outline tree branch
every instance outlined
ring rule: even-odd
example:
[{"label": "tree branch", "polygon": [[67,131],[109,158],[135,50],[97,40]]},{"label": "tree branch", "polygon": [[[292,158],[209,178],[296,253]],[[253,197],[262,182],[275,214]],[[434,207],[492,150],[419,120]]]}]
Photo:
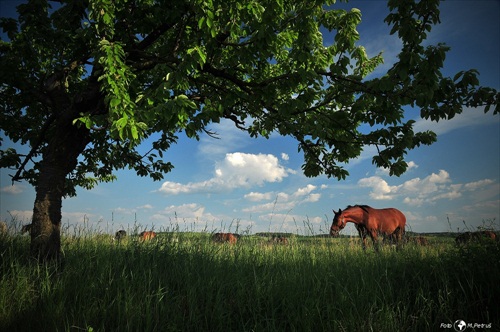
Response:
[{"label": "tree branch", "polygon": [[23,172],[25,167],[28,162],[33,156],[37,151],[40,146],[43,142],[45,137],[45,134],[51,125],[57,117],[56,113],[52,113],[52,114],[47,120],[42,128],[41,127],[40,133],[37,140],[33,146],[31,148],[30,152],[26,155],[24,160],[18,169],[16,173],[12,178],[12,184],[14,184],[14,182],[19,181],[22,179],[21,173]]}]

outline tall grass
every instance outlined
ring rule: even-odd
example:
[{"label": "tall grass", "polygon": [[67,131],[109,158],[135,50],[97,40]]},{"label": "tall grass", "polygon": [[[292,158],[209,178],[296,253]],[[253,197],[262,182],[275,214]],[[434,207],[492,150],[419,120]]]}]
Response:
[{"label": "tall grass", "polygon": [[452,323],[458,319],[481,323],[492,323],[495,329],[499,327],[499,303],[500,250],[498,244],[493,242],[456,249],[451,240],[436,241],[429,247],[407,246],[398,251],[386,246],[377,254],[371,250],[363,251],[358,240],[296,237],[287,245],[270,245],[266,239],[244,236],[235,246],[211,243],[209,233],[162,233],[153,242],[141,243],[130,237],[121,243],[113,243],[108,235],[82,234],[63,238],[64,263],[60,265],[39,265],[27,256],[29,244],[27,237],[5,236],[0,240],[0,330],[5,331],[330,331],[422,331],[439,329],[441,323]]}]

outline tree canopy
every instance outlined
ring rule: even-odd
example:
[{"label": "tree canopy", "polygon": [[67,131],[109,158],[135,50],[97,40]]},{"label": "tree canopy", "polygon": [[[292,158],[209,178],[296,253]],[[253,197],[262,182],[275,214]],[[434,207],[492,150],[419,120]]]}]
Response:
[{"label": "tree canopy", "polygon": [[[382,53],[370,58],[358,41],[357,25],[361,22],[361,11],[338,9],[334,1],[268,0],[180,0],[168,1],[140,0],[119,0],[59,1],[31,0],[18,6],[18,18],[2,18],[0,24],[6,36],[0,42],[0,83],[1,131],[11,140],[30,147],[29,155],[23,155],[13,149],[0,150],[0,166],[14,169],[13,181],[26,179],[37,188],[37,202],[49,192],[59,195],[74,195],[76,186],[91,188],[99,182],[112,180],[114,169],[133,168],[139,175],[159,179],[173,167],[162,155],[182,133],[196,139],[205,134],[212,135],[208,125],[225,117],[252,136],[286,135],[295,138],[304,156],[303,172],[308,176],[323,174],[340,179],[348,175],[342,164],[359,156],[366,145],[378,147],[372,161],[376,166],[390,168],[390,175],[400,175],[408,168],[404,158],[406,151],[437,140],[434,132],[414,132],[413,121],[404,119],[404,108],[409,106],[419,110],[422,118],[434,120],[451,119],[465,107],[494,107],[495,115],[500,110],[497,90],[480,86],[476,70],[465,70],[446,78],[441,72],[448,48],[445,44],[423,46],[424,41],[434,25],[439,23],[439,1],[388,1],[388,15],[385,20],[402,42],[397,62],[381,77],[366,78],[383,60]],[[147,138],[155,138],[148,154],[140,154],[136,148]],[[332,40],[324,40],[324,31],[331,31]],[[61,212],[50,218],[55,226]],[[34,215],[44,210],[35,204]]]}]

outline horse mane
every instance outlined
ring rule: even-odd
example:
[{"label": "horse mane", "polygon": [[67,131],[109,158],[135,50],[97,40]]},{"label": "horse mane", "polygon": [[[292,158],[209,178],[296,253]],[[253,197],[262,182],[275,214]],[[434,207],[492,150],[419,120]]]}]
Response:
[{"label": "horse mane", "polygon": [[360,208],[366,212],[368,213],[368,209],[371,209],[371,207],[367,205],[359,205],[357,204],[353,206],[352,205],[348,205],[344,211],[352,208],[356,208],[356,207]]}]

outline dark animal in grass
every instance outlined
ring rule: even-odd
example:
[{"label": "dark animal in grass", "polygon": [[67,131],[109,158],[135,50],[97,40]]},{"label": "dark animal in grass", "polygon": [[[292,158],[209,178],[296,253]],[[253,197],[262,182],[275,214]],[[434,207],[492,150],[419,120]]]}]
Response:
[{"label": "dark animal in grass", "polygon": [[115,235],[114,239],[117,241],[120,241],[126,237],[126,235],[127,235],[125,230],[120,230],[116,232]]},{"label": "dark animal in grass", "polygon": [[496,240],[497,237],[495,233],[491,231],[479,231],[475,232],[465,232],[461,234],[458,235],[455,240],[457,245],[466,244],[472,241],[482,241],[483,239],[487,239]]},{"label": "dark animal in grass", "polygon": [[377,209],[364,205],[357,205],[353,206],[348,206],[345,210],[333,211],[335,215],[331,226],[330,233],[331,236],[337,236],[340,230],[344,228],[348,222],[354,223],[362,240],[362,248],[366,249],[366,237],[370,235],[376,251],[378,251],[378,235],[380,234],[387,237],[398,245],[402,244],[402,239],[405,232],[406,218],[402,212],[393,208]]},{"label": "dark animal in grass", "polygon": [[153,231],[144,231],[139,234],[139,240],[141,241],[145,241],[150,240],[156,237],[157,234]]},{"label": "dark animal in grass", "polygon": [[228,243],[233,244],[237,243],[238,238],[233,234],[231,233],[216,233],[212,235],[212,239],[214,242],[223,243]]}]

